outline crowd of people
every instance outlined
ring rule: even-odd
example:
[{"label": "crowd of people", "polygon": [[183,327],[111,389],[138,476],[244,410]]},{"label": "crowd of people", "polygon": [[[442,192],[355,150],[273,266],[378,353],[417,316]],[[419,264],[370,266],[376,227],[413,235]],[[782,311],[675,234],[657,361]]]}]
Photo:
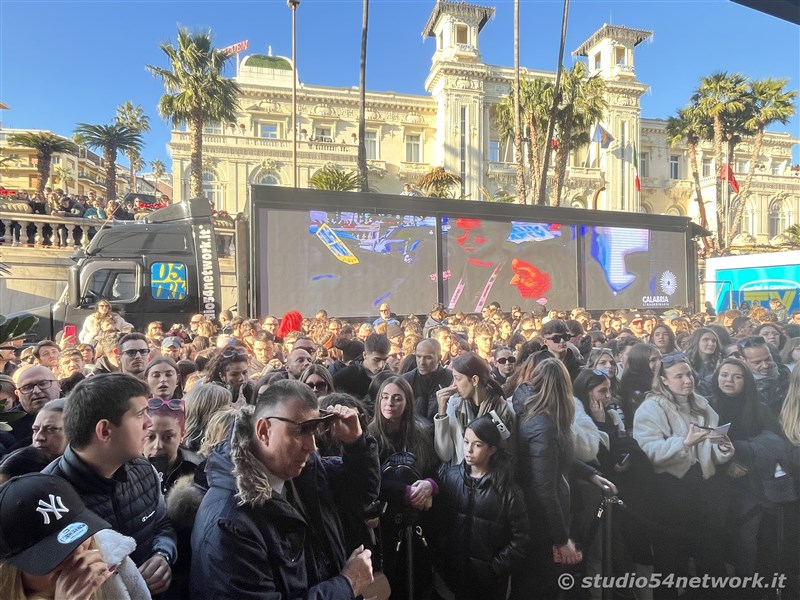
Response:
[{"label": "crowd of people", "polygon": [[[171,201],[169,197],[162,194],[155,202],[149,203],[138,197],[126,197],[125,201],[107,200],[102,197],[98,197],[94,191],[88,191],[86,195],[65,193],[63,189],[46,187],[43,192],[29,192],[25,190],[19,190],[12,195],[4,194],[0,199],[0,212],[5,211],[30,214],[49,215],[60,217],[99,220],[101,224],[107,220],[122,221],[133,220],[137,213],[150,211],[170,205]],[[79,246],[83,231],[78,227],[70,240],[66,227],[60,226],[54,231],[52,225],[45,225],[40,233],[44,245],[61,247]],[[33,244],[36,236],[35,229],[30,224],[24,233],[19,222],[11,221],[11,231],[6,232],[4,223],[0,223],[0,243],[17,244]],[[95,227],[86,232],[89,237],[95,235]]]},{"label": "crowd of people", "polygon": [[[35,598],[371,598],[512,599],[599,597],[599,590],[560,590],[560,574],[600,574],[605,547],[611,547],[614,574],[739,575],[786,573],[789,593],[798,593],[798,485],[800,470],[800,310],[790,315],[776,298],[768,308],[745,306],[719,314],[671,309],[660,315],[647,311],[527,313],[517,306],[506,312],[494,301],[478,315],[450,314],[438,304],[423,318],[397,316],[383,303],[376,318],[353,323],[319,312],[248,319],[223,311],[216,320],[193,314],[187,325],[150,322],[138,330],[102,298],[79,332],[25,346],[18,340],[0,345],[0,588],[12,600]],[[604,497],[617,496],[626,506],[614,514],[611,544],[601,544],[596,512]],[[705,590],[691,597],[761,598],[762,590]],[[636,598],[677,597],[687,589],[636,589]]]}]

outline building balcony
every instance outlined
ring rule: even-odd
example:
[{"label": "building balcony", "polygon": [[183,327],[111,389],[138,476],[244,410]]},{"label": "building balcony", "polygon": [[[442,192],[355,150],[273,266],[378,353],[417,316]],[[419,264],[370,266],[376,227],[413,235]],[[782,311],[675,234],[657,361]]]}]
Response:
[{"label": "building balcony", "polygon": [[633,66],[624,64],[618,64],[614,66],[613,73],[616,78],[621,79],[635,79],[635,71]]},{"label": "building balcony", "polygon": [[418,178],[428,173],[432,169],[431,165],[427,163],[400,162],[399,174],[401,177]]},{"label": "building balcony", "polygon": [[[275,156],[290,157],[292,150],[292,140],[288,139],[268,138],[262,138],[250,136],[219,134],[203,134],[203,147],[208,150],[210,154],[246,155],[256,153],[261,154],[265,151]],[[318,155],[323,154],[327,156],[327,160],[333,160],[337,156],[348,155],[357,156],[358,146],[352,143],[303,139],[299,139],[297,143],[298,153]],[[190,151],[190,134],[186,132],[173,132],[170,144],[175,153],[188,155]]]}]

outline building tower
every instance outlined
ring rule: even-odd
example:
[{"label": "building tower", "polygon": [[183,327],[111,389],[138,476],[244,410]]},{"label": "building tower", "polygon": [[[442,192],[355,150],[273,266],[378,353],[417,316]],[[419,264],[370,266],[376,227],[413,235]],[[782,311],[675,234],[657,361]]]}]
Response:
[{"label": "building tower", "polygon": [[608,108],[603,125],[615,139],[607,149],[598,151],[594,143],[590,149],[590,163],[604,171],[606,189],[598,208],[608,210],[622,210],[630,212],[640,212],[639,195],[635,189],[634,156],[634,146],[639,150],[640,98],[649,87],[636,80],[634,65],[634,47],[653,36],[651,31],[605,24],[575,50],[572,55],[588,57],[588,70],[591,75],[600,74],[606,82],[606,99]]}]

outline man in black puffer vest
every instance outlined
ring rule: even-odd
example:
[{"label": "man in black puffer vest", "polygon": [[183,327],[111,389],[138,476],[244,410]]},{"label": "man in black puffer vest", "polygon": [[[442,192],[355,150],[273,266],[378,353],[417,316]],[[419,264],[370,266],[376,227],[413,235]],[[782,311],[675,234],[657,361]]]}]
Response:
[{"label": "man in black puffer vest", "polygon": [[67,399],[64,412],[64,429],[69,443],[63,455],[44,469],[43,473],[60,476],[70,482],[88,508],[110,523],[114,530],[135,539],[137,546],[131,556],[153,595],[166,591],[171,579],[171,566],[177,558],[176,534],[167,515],[158,475],[148,460],[142,457],[144,441],[151,422],[146,410],[149,390],[144,382],[128,374],[112,373],[92,376],[78,384]]}]

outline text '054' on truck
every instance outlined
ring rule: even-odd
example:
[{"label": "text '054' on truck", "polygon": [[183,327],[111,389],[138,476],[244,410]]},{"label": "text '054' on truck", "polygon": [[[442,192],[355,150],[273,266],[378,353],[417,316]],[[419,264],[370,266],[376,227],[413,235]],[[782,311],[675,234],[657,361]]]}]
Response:
[{"label": "text '054' on truck", "polygon": [[[397,314],[425,314],[435,302],[441,303],[451,312],[475,313],[494,300],[503,306],[520,305],[524,310],[565,309],[581,306],[591,310],[668,307],[696,302],[697,275],[695,237],[705,232],[684,217],[664,216],[362,193],[303,190],[270,186],[252,186],[249,212],[226,224],[236,229],[232,255],[236,283],[228,298],[243,315],[260,317],[295,310],[308,315],[323,307],[332,315],[355,318],[375,314],[380,303],[389,302]],[[75,253],[67,288],[48,316],[51,336],[66,324],[80,325],[101,297],[111,301],[115,310],[139,328],[151,321],[186,323],[193,312],[212,316],[228,305],[223,299],[218,256],[220,230],[206,199],[192,199],[155,211],[142,220],[99,230],[86,249]]]}]

